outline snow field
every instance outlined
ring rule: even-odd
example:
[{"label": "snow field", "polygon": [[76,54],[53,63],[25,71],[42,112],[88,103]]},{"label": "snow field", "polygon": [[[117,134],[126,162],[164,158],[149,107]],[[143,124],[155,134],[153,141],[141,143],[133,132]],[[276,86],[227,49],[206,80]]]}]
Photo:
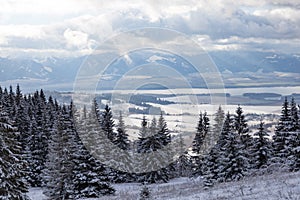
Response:
[{"label": "snow field", "polygon": [[[149,185],[152,199],[163,200],[223,200],[227,199],[236,200],[285,200],[283,199],[292,200],[300,200],[300,172],[295,173],[282,173],[260,176],[249,177],[237,182],[230,182],[218,184],[212,188],[204,189],[202,185],[202,180],[199,178],[195,179],[183,178],[172,179],[169,183],[155,184]],[[89,200],[135,200],[139,198],[139,194],[142,187],[141,184],[135,183],[126,183],[122,184],[114,184],[113,186],[116,190],[116,196],[105,196],[101,198],[95,199],[90,198]],[[32,200],[44,200],[47,198],[42,194],[42,190],[38,188],[31,188],[29,194]]]}]

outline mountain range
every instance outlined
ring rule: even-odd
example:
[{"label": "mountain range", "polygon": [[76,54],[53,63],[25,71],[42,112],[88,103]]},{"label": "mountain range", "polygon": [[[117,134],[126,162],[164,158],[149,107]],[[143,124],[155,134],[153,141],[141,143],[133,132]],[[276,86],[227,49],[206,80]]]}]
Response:
[{"label": "mountain range", "polygon": [[[61,84],[69,84],[66,88],[70,89],[71,85],[74,81],[78,71],[87,57],[67,58],[58,58],[51,57],[41,60],[26,58],[0,58],[0,85],[21,83],[25,82],[27,87],[34,87],[38,84],[53,85],[52,89],[58,90],[62,90]],[[230,77],[241,78],[249,77],[259,73],[262,78],[264,74],[269,76],[273,74],[278,77],[278,73],[283,74],[289,74],[298,81],[300,77],[300,55],[277,54],[270,52],[262,52],[244,51],[240,52],[236,51],[218,51],[209,53],[210,57],[222,74],[227,78],[230,73]],[[111,64],[111,69],[106,73],[113,74],[120,76],[125,73],[130,66],[137,66],[152,63],[160,64],[171,67],[176,70],[182,75],[191,78],[196,71],[189,63],[179,56],[163,52],[156,52],[156,53],[144,51],[129,54],[129,58],[125,56],[118,58]],[[199,86],[196,83],[195,87]]]}]

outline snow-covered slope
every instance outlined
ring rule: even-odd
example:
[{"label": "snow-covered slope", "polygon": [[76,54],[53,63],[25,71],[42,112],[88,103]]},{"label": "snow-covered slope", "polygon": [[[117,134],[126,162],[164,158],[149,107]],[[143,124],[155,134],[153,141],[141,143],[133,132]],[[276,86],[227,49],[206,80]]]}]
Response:
[{"label": "snow-covered slope", "polygon": [[[218,200],[222,199],[239,200],[255,200],[253,199],[262,200],[260,199],[269,200],[278,200],[282,199],[295,200],[300,200],[300,172],[294,173],[275,174],[262,176],[250,177],[238,182],[230,182],[216,185],[215,187],[205,190],[202,186],[202,179],[190,179],[186,178],[174,179],[168,183],[162,184],[154,184],[149,186],[151,193],[152,199],[169,200]],[[141,189],[141,185],[136,183],[129,184],[118,184],[114,185],[117,191],[115,196],[103,197],[99,199],[106,200],[135,200],[139,198],[139,192]],[[41,200],[45,199],[40,189],[31,189],[29,194],[33,200]]]},{"label": "snow-covered slope", "polygon": [[[238,51],[234,52],[220,51],[216,52],[208,52],[211,59],[222,74],[225,86],[236,87],[253,85],[263,86],[274,86],[299,85],[300,61],[300,55],[275,54],[270,52],[256,52],[246,51],[242,52]],[[72,85],[80,68],[85,61],[87,57],[67,58],[54,58],[50,57],[42,60],[27,58],[0,58],[0,82],[2,86],[12,84],[26,82],[28,87],[31,88],[41,84],[53,86],[55,90],[61,90],[65,91],[66,86],[61,84],[69,84],[68,89],[72,88]],[[171,71],[166,69],[172,68],[176,70],[179,74],[186,78],[193,87],[205,87],[205,82],[199,72],[184,59],[180,56],[161,51],[140,50],[132,52],[128,55],[116,58],[106,70],[106,74],[111,80],[102,81],[102,88],[111,88],[111,86],[130,69],[137,66],[142,66],[146,64],[160,66],[157,71],[158,74],[153,73],[154,70],[149,69],[151,74],[144,67],[140,74],[131,74],[137,78],[141,75],[150,77],[154,75],[158,78],[165,75],[169,76]],[[168,81],[174,87],[183,87],[179,83],[183,81],[174,76],[174,80],[169,78]],[[158,82],[162,79],[154,79]],[[93,67],[97,68],[100,66],[96,65]],[[40,80],[35,82],[32,80]],[[93,71],[94,69],[88,69]]]}]

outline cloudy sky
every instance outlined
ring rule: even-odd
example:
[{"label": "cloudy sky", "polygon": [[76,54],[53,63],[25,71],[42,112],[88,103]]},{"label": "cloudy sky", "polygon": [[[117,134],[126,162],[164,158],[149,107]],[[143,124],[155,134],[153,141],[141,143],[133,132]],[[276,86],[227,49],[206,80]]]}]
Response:
[{"label": "cloudy sky", "polygon": [[55,56],[60,57],[78,56],[87,54],[104,41],[110,37],[124,31],[148,27],[159,27],[171,29],[185,34],[208,51],[217,51],[224,50],[228,51],[245,50],[266,51],[300,54],[300,0],[249,0],[245,1],[223,0],[210,1],[206,0],[150,0],[146,1],[90,0],[85,1],[71,0],[53,0],[49,1],[27,0],[3,0],[0,7],[0,57],[7,57],[30,56],[35,57]]}]

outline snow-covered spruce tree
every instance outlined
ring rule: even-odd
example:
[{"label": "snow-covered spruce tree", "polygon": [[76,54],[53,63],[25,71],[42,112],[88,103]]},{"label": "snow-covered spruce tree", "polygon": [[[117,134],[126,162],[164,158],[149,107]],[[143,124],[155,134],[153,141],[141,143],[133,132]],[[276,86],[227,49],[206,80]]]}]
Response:
[{"label": "snow-covered spruce tree", "polygon": [[20,105],[22,100],[23,100],[23,95],[20,88],[20,87],[18,83],[16,87],[15,99],[15,103],[17,107]]},{"label": "snow-covered spruce tree", "polygon": [[179,153],[180,154],[178,158],[175,162],[175,176],[173,177],[189,177],[191,176],[192,168],[192,164],[191,159],[185,146],[183,137],[180,135],[177,144],[178,142],[177,149],[177,153]]},{"label": "snow-covered spruce tree", "polygon": [[208,116],[206,110],[203,114],[203,126],[204,124],[203,128],[205,136],[203,146],[203,155],[205,155],[209,153],[210,145],[211,147],[214,143],[213,142],[213,136],[210,129],[210,120]]},{"label": "snow-covered spruce tree", "polygon": [[[102,116],[100,110],[99,105],[96,98],[94,98],[92,102],[91,109],[89,113],[85,113],[87,114],[91,114],[92,112],[94,116],[95,115],[97,120],[100,126],[101,124],[103,120],[102,121]],[[84,105],[84,109],[86,109],[85,107]],[[84,113],[83,114],[84,116]]]},{"label": "snow-covered spruce tree", "polygon": [[[148,120],[147,120],[145,115],[144,114],[141,122],[141,126],[139,131],[138,138],[137,140],[133,142],[133,151],[134,151],[139,154],[145,153],[147,151],[143,148],[145,148],[145,144],[144,146],[146,140],[149,135],[148,124]],[[146,173],[141,173],[143,167],[145,167],[146,161],[144,160],[140,157],[134,157],[133,161],[134,163],[135,168],[133,168],[134,174],[132,174],[134,177],[135,181],[139,182],[143,182],[145,174]]]},{"label": "snow-covered spruce tree", "polygon": [[206,156],[205,156],[202,167],[204,182],[204,187],[207,188],[212,187],[217,181],[221,179],[219,176],[219,166],[217,161],[218,161],[220,150],[218,144],[216,144],[210,151],[208,155]]},{"label": "snow-covered spruce tree", "polygon": [[157,125],[157,121],[155,117],[153,117],[153,120],[152,118],[151,123],[149,127],[149,132],[151,133],[155,133],[159,130],[156,129],[158,128]]},{"label": "snow-covered spruce tree", "polygon": [[239,105],[236,110],[236,112],[234,116],[233,126],[235,131],[236,131],[241,138],[241,140],[245,146],[246,149],[250,147],[252,144],[253,143],[252,138],[249,134],[249,130],[247,122],[243,113],[243,111],[240,105]]},{"label": "snow-covered spruce tree", "polygon": [[[299,129],[295,132],[297,132],[297,137],[295,138],[294,147],[292,150],[292,151],[293,156],[294,154],[293,159],[291,163],[290,168],[292,171],[299,171],[300,169],[300,129]],[[300,106],[298,105],[298,117],[300,114]],[[298,118],[298,119],[300,118],[300,117],[299,117]],[[299,123],[300,125],[300,122]]]},{"label": "snow-covered spruce tree", "polygon": [[141,128],[140,130],[138,139],[137,144],[137,151],[138,153],[142,153],[145,152],[144,147],[144,142],[148,136],[148,122],[145,116],[143,116],[141,124]]},{"label": "snow-covered spruce tree", "polygon": [[30,148],[31,154],[31,162],[29,163],[30,175],[32,182],[32,186],[39,187],[43,185],[43,180],[42,173],[45,167],[45,163],[47,158],[48,150],[49,135],[48,131],[46,127],[48,122],[47,117],[46,101],[45,96],[42,89],[40,92],[35,92],[31,102],[32,111],[33,111],[31,130],[31,137],[29,141]]},{"label": "snow-covered spruce tree", "polygon": [[21,142],[22,150],[23,152],[27,148],[29,140],[30,134],[31,136],[30,129],[30,125],[31,121],[30,120],[30,116],[28,112],[29,106],[22,97],[19,101],[18,105],[16,109],[15,121],[18,128],[19,133],[20,131],[20,136],[19,141]]},{"label": "snow-covered spruce tree", "polygon": [[225,114],[221,106],[220,105],[215,115],[214,122],[215,120],[215,122],[213,126],[212,135],[213,146],[210,150],[208,155],[205,156],[203,162],[202,169],[204,180],[204,187],[207,188],[212,187],[217,180],[219,179],[218,174],[218,167],[217,159],[219,158],[220,146],[219,146],[221,142],[218,142],[220,137],[220,135],[223,129],[224,120],[225,118]]},{"label": "snow-covered spruce tree", "polygon": [[101,123],[101,127],[104,132],[107,136],[107,137],[110,141],[114,142],[116,138],[116,133],[114,131],[114,126],[115,126],[111,109],[108,105],[106,105],[102,114]]},{"label": "snow-covered spruce tree", "polygon": [[166,177],[164,181],[166,182],[167,181],[171,178],[171,174],[175,171],[175,167],[173,162],[173,158],[176,153],[176,149],[171,149],[171,146],[167,146],[171,143],[172,138],[169,129],[167,128],[167,124],[164,117],[162,111],[158,120],[157,127],[158,135],[160,138],[162,146],[159,148],[163,150],[162,154],[162,159],[161,164],[164,165],[163,163],[168,163],[168,165],[160,170],[164,173],[165,178]]},{"label": "snow-covered spruce tree", "polygon": [[[94,112],[100,123],[101,133],[99,132],[96,137],[100,137],[97,141],[97,147],[102,149],[102,151],[105,151],[104,155],[106,155],[106,163],[104,163],[106,166],[107,173],[109,174],[109,180],[113,182],[117,177],[117,170],[109,166],[114,166],[120,164],[120,162],[117,162],[116,156],[117,152],[112,149],[110,144],[114,144],[116,140],[116,136],[117,134],[114,129],[115,129],[115,122],[114,122],[111,108],[107,105],[105,106],[104,111],[100,114],[97,102],[94,99],[94,104],[95,104],[92,109],[96,109],[95,110]],[[102,138],[104,134],[106,138]],[[107,143],[105,140],[108,139]]]},{"label": "snow-covered spruce tree", "polygon": [[201,148],[203,144],[205,136],[204,129],[203,118],[202,113],[200,113],[196,133],[192,143],[193,144],[192,146],[192,150],[195,155],[195,156],[199,156],[200,152],[201,152]]},{"label": "snow-covered spruce tree", "polygon": [[2,104],[5,108],[7,114],[10,119],[14,119],[15,115],[15,108],[16,110],[15,102],[15,98],[14,94],[12,90],[12,88],[10,85],[10,92],[8,92],[7,88],[4,88],[3,92],[2,93],[1,102],[1,106]]},{"label": "snow-covered spruce tree", "polygon": [[32,113],[31,115],[31,110],[30,108],[29,113],[30,121],[28,142],[28,146],[26,147],[29,155],[27,159],[28,165],[28,175],[27,180],[31,187],[36,187],[39,185],[41,185],[41,179],[37,184],[38,174],[35,168],[37,168],[37,169],[39,173],[40,168],[37,161],[36,156],[33,156],[34,149],[37,149],[37,143],[35,135],[37,131],[36,128],[36,120],[34,115]]},{"label": "snow-covered spruce tree", "polygon": [[238,105],[238,106],[235,113],[233,121],[233,126],[234,130],[239,136],[239,138],[241,142],[241,147],[243,150],[245,154],[246,158],[248,158],[249,163],[248,168],[250,171],[252,164],[252,160],[253,156],[251,154],[251,150],[254,142],[253,137],[249,134],[249,130],[247,122],[243,111],[240,105]]},{"label": "snow-covered spruce tree", "polygon": [[29,104],[25,98],[22,98],[21,92],[17,90],[16,94],[18,95],[16,99],[16,101],[18,101],[17,105],[15,120],[19,133],[18,141],[20,142],[21,147],[21,151],[25,160],[26,160],[27,164],[27,166],[26,171],[27,171],[25,179],[31,185],[34,181],[31,180],[30,175],[31,167],[30,169],[30,164],[32,160],[32,156],[30,149],[30,139],[32,135],[31,129],[33,124],[31,120],[32,116],[31,107],[30,109]]},{"label": "snow-covered spruce tree", "polygon": [[98,198],[104,195],[109,195],[114,193],[116,191],[110,186],[109,181],[104,165],[97,161],[89,152],[82,143],[79,137],[76,133],[75,143],[76,142],[76,148],[75,154],[73,159],[74,165],[73,173],[74,195],[74,199],[87,198]]},{"label": "snow-covered spruce tree", "polygon": [[125,150],[129,150],[130,148],[130,142],[128,138],[128,134],[127,134],[125,129],[125,125],[122,114],[120,112],[119,118],[119,122],[117,126],[117,131],[116,138],[114,142],[115,145],[121,149]]},{"label": "snow-covered spruce tree", "polygon": [[290,105],[292,105],[289,107],[291,107],[290,111],[291,115],[292,127],[291,126],[292,131],[296,131],[300,129],[299,113],[299,111],[296,103],[294,98],[292,97]]},{"label": "snow-covered spruce tree", "polygon": [[220,133],[221,133],[224,121],[225,115],[225,114],[221,106],[220,105],[216,113],[215,114],[214,123],[212,132],[214,144],[218,141]]},{"label": "snow-covered spruce tree", "polygon": [[[108,182],[108,178],[106,174],[104,174],[105,170],[104,166],[95,159],[90,153],[84,145],[77,131],[74,129],[74,144],[75,146],[73,156],[74,167],[73,170],[73,177],[74,199],[87,198],[98,198],[104,195],[111,194],[115,191]],[[85,120],[87,120],[87,116],[86,113],[80,121],[77,117],[73,120],[78,120],[77,122],[73,121],[73,123],[85,123]],[[77,112],[71,102],[71,108],[72,114],[76,114],[74,116],[77,116],[78,111]],[[79,127],[85,124],[82,124],[76,127]],[[81,137],[85,137],[84,133]]]},{"label": "snow-covered spruce tree", "polygon": [[131,169],[127,167],[130,166],[130,151],[129,153],[130,147],[130,142],[128,138],[128,134],[126,133],[125,124],[122,115],[120,111],[117,127],[116,139],[115,139],[114,143],[116,146],[116,148],[120,148],[120,153],[118,154],[120,162],[116,163],[120,166],[118,167],[126,167],[126,171],[116,170],[116,175],[113,181],[118,183],[125,182],[129,182],[133,180],[133,175],[127,172]]},{"label": "snow-covered spruce tree", "polygon": [[252,160],[253,165],[252,168],[255,169],[259,169],[267,167],[269,158],[270,158],[272,154],[271,143],[269,140],[269,135],[265,130],[263,121],[261,120],[259,125],[258,132],[257,132],[253,135],[257,137],[255,138],[254,139],[254,144],[252,147],[251,151],[252,151],[251,155],[253,156]]},{"label": "snow-covered spruce tree", "polygon": [[[93,157],[90,157],[87,162],[91,166],[90,172],[86,171],[87,175],[90,176],[89,184],[92,184],[91,187],[94,187],[97,195],[109,195],[114,193],[115,191],[110,185],[109,181],[113,180],[112,170],[106,166],[98,160],[101,157],[106,156],[102,160],[106,159],[110,154],[110,150],[106,145],[107,138],[105,134],[101,133],[102,130],[99,123],[99,112],[97,104],[95,100],[92,105],[91,109],[88,113],[85,120],[85,115],[83,115],[83,119],[75,123],[80,123],[77,130],[81,137],[83,143]],[[90,178],[96,174],[98,176],[90,179]],[[102,152],[106,152],[105,155],[99,154]]]},{"label": "snow-covered spruce tree", "polygon": [[205,114],[200,113],[195,137],[193,141],[193,145],[192,150],[194,154],[192,158],[193,160],[193,174],[194,176],[198,176],[202,175],[202,169],[201,171],[203,159],[205,148],[208,148],[209,143],[206,141],[209,133],[209,128],[210,122],[209,124],[209,119],[206,112],[203,113]]},{"label": "snow-covered spruce tree", "polygon": [[58,118],[57,125],[57,131],[52,134],[51,141],[49,147],[49,153],[47,157],[46,168],[44,171],[46,183],[46,186],[44,191],[45,195],[52,199],[56,200],[67,199],[74,199],[74,192],[73,173],[72,173],[74,166],[73,158],[74,150],[74,133],[73,135],[74,128],[72,123],[70,119],[70,110],[64,105],[61,110]]},{"label": "snow-covered spruce tree", "polygon": [[[105,149],[106,145],[104,139],[107,139],[107,134],[105,134],[101,125],[102,122],[100,113],[96,99],[94,99],[90,110],[87,115],[87,118],[80,121],[81,123],[83,123],[78,126],[79,128],[80,134],[83,140],[84,145],[88,147],[91,152],[92,155],[95,155],[102,156],[110,153],[110,149]],[[99,150],[107,151],[108,152],[98,154],[97,151],[99,152]]]},{"label": "snow-covered spruce tree", "polygon": [[13,87],[10,85],[9,89],[8,102],[9,107],[6,108],[8,108],[7,111],[9,115],[10,118],[14,120],[15,114],[16,116],[16,111],[17,107],[15,98],[16,98],[15,92],[13,91]]},{"label": "snow-covered spruce tree", "polygon": [[[147,122],[145,116],[142,121],[142,125],[140,133],[138,140],[138,153],[148,154],[148,158],[145,160],[141,160],[139,164],[141,168],[142,167],[146,168],[149,172],[139,174],[138,179],[139,182],[146,183],[167,182],[169,179],[169,167],[165,167],[161,168],[161,166],[167,166],[168,161],[170,161],[169,152],[167,149],[163,150],[166,146],[171,140],[170,134],[168,130],[167,125],[162,114],[161,115],[158,121],[157,130],[158,132],[154,133],[148,132],[150,131],[147,127]],[[157,151],[162,149],[161,154],[155,156],[153,153]]]},{"label": "snow-covered spruce tree", "polygon": [[11,200],[24,200],[29,199],[25,194],[28,190],[25,180],[26,174],[25,170],[26,166],[26,163],[21,153],[21,145],[18,141],[18,134],[17,129],[14,125],[13,121],[10,120],[8,114],[5,110],[1,104],[0,109],[0,181],[0,199]]},{"label": "snow-covered spruce tree", "polygon": [[157,126],[158,136],[160,137],[162,145],[164,146],[168,145],[171,141],[171,136],[169,131],[167,127],[167,124],[163,116],[162,111],[158,120]]},{"label": "snow-covered spruce tree", "polygon": [[17,85],[16,93],[15,94],[12,92],[10,93],[14,96],[12,98],[14,101],[13,106],[16,108],[12,109],[16,112],[14,112],[14,116],[12,118],[15,122],[16,125],[18,129],[19,135],[18,141],[21,142],[22,150],[24,149],[23,147],[24,143],[22,141],[22,136],[27,135],[28,133],[28,129],[30,120],[28,116],[28,107],[27,103],[24,99],[21,91],[19,85]]},{"label": "snow-covered spruce tree", "polygon": [[272,159],[272,163],[275,164],[279,165],[283,167],[287,167],[288,163],[288,158],[291,152],[289,138],[290,140],[290,134],[292,127],[291,112],[289,103],[286,97],[282,106],[281,115],[281,116],[275,130],[275,134],[273,137],[273,147],[274,155]]},{"label": "snow-covered spruce tree", "polygon": [[233,130],[233,123],[229,112],[226,116],[222,132],[221,133],[220,138],[217,144],[219,148],[219,157],[217,158],[218,172],[218,181],[222,182],[225,181],[235,181],[240,179],[245,176],[248,168],[248,160],[240,138],[241,136]]},{"label": "snow-covered spruce tree", "polygon": [[290,153],[289,157],[288,155],[289,166],[291,171],[298,171],[300,168],[300,126],[299,115],[298,115],[300,111],[299,111],[294,98],[292,98],[291,101],[291,122],[292,124],[290,132],[287,138],[289,146],[288,150]]}]

